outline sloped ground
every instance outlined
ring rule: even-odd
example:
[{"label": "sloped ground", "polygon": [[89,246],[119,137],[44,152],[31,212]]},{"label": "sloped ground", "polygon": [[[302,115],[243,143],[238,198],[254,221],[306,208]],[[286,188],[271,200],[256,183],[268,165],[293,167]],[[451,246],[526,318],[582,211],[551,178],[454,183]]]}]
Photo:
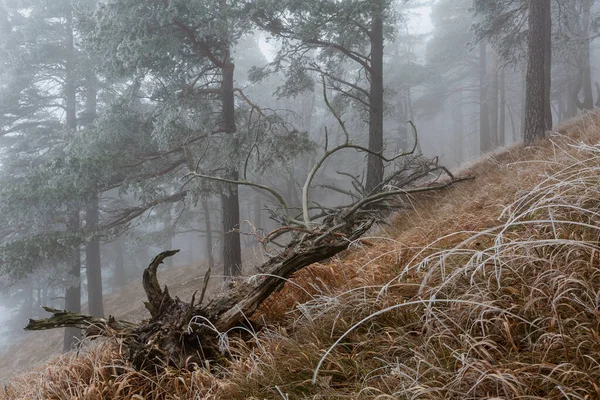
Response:
[{"label": "sloped ground", "polygon": [[[63,329],[41,332],[27,332],[24,337],[0,355],[0,382],[20,371],[29,369],[41,361],[46,360],[55,354],[62,352],[63,340]],[[149,316],[141,301],[145,295],[140,283],[141,278],[131,283],[105,297],[105,309],[107,314],[116,316],[116,318],[133,321],[138,321]],[[158,273],[164,276],[165,280],[176,295],[182,298],[189,298],[198,284],[198,279],[202,279],[206,271],[206,267],[197,264],[183,267],[176,267]]]},{"label": "sloped ground", "polygon": [[229,367],[190,368],[191,372],[169,370],[157,377],[134,372],[121,359],[117,339],[95,344],[82,353],[61,356],[32,372],[11,380],[0,398],[257,399],[337,399],[341,398],[390,399],[600,399],[600,129],[600,116],[591,113],[566,126],[549,140],[530,147],[517,146],[481,161],[462,172],[478,178],[440,193],[410,197],[415,210],[398,215],[386,227],[327,265],[315,265],[302,272],[263,307],[257,317],[265,321],[270,328],[256,335],[254,342],[244,344],[232,339],[228,345],[233,359]]},{"label": "sloped ground", "polygon": [[[37,365],[62,352],[63,344],[63,329],[41,332],[26,332],[23,337],[5,351],[0,353],[0,384],[21,372],[30,370]],[[139,321],[150,317],[142,302],[145,298],[145,294],[141,284],[141,271],[140,277],[122,288],[104,296],[104,307],[106,315],[112,315],[119,319],[131,321]],[[161,284],[166,284],[173,295],[188,301],[196,290],[202,286],[207,267],[203,262],[189,265],[172,267],[167,269],[161,268],[158,273]],[[252,249],[245,249],[244,254],[247,269],[252,270],[253,266],[265,261],[261,253]],[[209,299],[213,294],[223,290],[224,286],[222,278],[214,275],[208,286],[206,295]],[[83,313],[87,311],[86,305],[83,305]],[[177,255],[173,259],[177,262]],[[219,274],[217,270],[213,275]]]}]

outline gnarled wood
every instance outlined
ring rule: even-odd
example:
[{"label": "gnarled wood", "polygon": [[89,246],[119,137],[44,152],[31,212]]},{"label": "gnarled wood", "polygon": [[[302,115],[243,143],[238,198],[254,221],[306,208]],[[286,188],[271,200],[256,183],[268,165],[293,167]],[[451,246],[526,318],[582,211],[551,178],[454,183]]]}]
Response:
[{"label": "gnarled wood", "polygon": [[[86,330],[87,335],[112,335],[116,333],[121,337],[126,358],[138,369],[159,369],[169,365],[184,368],[194,364],[203,365],[205,360],[219,360],[225,358],[222,339],[234,328],[247,325],[253,315],[263,302],[297,272],[307,266],[330,258],[346,249],[369,230],[374,223],[379,212],[375,206],[395,196],[413,191],[439,190],[461,180],[456,178],[443,167],[438,167],[428,172],[444,169],[449,178],[447,182],[400,191],[377,191],[350,206],[337,209],[323,221],[321,226],[304,229],[287,245],[279,255],[273,257],[258,269],[263,273],[260,278],[237,282],[233,289],[203,304],[208,272],[197,305],[195,292],[190,304],[170,295],[167,287],[161,288],[157,276],[158,269],[165,259],[177,254],[178,250],[168,250],[157,255],[143,272],[142,283],[148,300],[144,303],[152,317],[138,325],[123,321],[107,320],[90,316],[49,309],[53,316],[43,320],[31,320],[25,329],[32,330],[50,329],[60,327],[77,327]],[[413,178],[418,180],[421,175],[414,174],[406,178],[411,183]]]},{"label": "gnarled wood", "polygon": [[128,334],[139,325],[128,321],[116,320],[112,316],[107,319],[95,317],[88,315],[60,310],[44,306],[42,307],[45,310],[53,315],[48,318],[37,320],[30,319],[27,325],[24,329],[31,331],[43,330],[67,327],[72,327],[86,330],[86,336],[106,335],[109,331],[112,334]]}]

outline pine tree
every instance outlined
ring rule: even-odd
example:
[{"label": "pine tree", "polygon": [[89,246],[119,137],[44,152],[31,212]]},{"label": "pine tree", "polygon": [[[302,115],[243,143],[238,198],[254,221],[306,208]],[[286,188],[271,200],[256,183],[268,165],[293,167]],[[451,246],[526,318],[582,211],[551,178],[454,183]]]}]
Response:
[{"label": "pine tree", "polygon": [[[284,69],[287,79],[277,94],[284,96],[292,96],[306,89],[312,89],[313,79],[310,74],[315,73],[327,77],[330,87],[361,109],[368,117],[369,128],[368,147],[374,153],[382,153],[384,142],[383,118],[384,114],[383,51],[385,41],[392,37],[395,14],[392,0],[366,0],[346,2],[332,1],[262,0],[254,3],[253,19],[262,28],[281,39],[281,49],[272,65],[275,71]],[[369,154],[367,162],[366,189],[371,191],[383,180],[384,162],[374,154]],[[306,57],[308,53],[317,57]]]},{"label": "pine tree", "polygon": [[551,115],[548,110],[550,97],[549,88],[550,65],[549,60],[551,56],[550,49],[547,43],[547,33],[552,29],[549,25],[550,5],[550,0],[530,0],[528,44],[528,62],[526,82],[526,117],[524,137],[526,143],[531,143],[538,138],[545,136],[545,132],[551,128]]}]

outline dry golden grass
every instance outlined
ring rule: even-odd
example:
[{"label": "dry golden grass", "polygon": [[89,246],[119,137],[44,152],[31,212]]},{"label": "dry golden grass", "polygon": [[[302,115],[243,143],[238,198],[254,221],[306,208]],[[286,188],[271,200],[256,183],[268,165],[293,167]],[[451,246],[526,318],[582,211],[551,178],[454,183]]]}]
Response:
[{"label": "dry golden grass", "polygon": [[[0,382],[14,375],[19,371],[30,369],[41,361],[45,360],[62,351],[63,330],[42,332],[27,332],[22,339],[5,351],[0,354]],[[144,292],[139,279],[104,297],[104,305],[107,314],[116,316],[118,318],[133,321],[137,321],[149,316],[140,299],[143,299]],[[181,298],[188,299],[198,285],[198,280],[204,276],[206,268],[202,265],[196,264],[183,267],[177,267],[158,273],[163,278],[162,282],[166,282],[173,293]]]},{"label": "dry golden grass", "polygon": [[[26,332],[23,338],[6,350],[0,353],[0,384],[22,371],[26,371],[62,352],[63,340],[63,330],[59,329],[42,333],[38,332]],[[106,314],[114,316],[118,319],[123,319],[131,321],[138,321],[150,317],[142,302],[145,294],[141,285],[141,269],[139,278],[122,288],[104,296],[104,307]],[[188,301],[194,292],[201,286],[208,266],[200,263],[166,269],[162,267],[159,271],[159,278],[162,284],[166,284],[172,294]],[[244,254],[246,266],[250,271],[253,265],[261,264],[264,256],[251,249],[245,249]],[[217,277],[213,277],[208,287],[207,298],[223,289],[223,280]],[[82,311],[87,312],[85,304]]]},{"label": "dry golden grass", "polygon": [[120,356],[118,342],[107,341],[91,346],[81,353],[62,356],[31,372],[10,381],[0,398],[279,399],[347,399],[600,399],[600,116],[591,113],[560,129],[562,133],[531,147],[516,146],[480,161],[461,172],[477,178],[442,192],[411,197],[415,209],[394,216],[388,225],[332,262],[307,268],[262,307],[257,317],[267,322],[267,327],[248,343],[231,340],[231,365],[206,370],[170,371],[153,377],[130,370]]}]

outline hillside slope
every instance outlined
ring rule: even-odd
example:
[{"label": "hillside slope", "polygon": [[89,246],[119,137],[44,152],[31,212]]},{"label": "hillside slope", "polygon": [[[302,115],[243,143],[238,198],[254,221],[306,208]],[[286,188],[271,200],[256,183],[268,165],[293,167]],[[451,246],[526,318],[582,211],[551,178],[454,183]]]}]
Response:
[{"label": "hillside slope", "polygon": [[190,366],[189,371],[168,370],[157,376],[131,370],[121,359],[118,339],[96,343],[78,354],[64,355],[10,381],[0,398],[19,398],[272,399],[337,399],[341,398],[448,399],[516,398],[539,399],[600,399],[600,116],[591,113],[562,128],[560,133],[531,147],[517,146],[491,156],[462,171],[477,178],[439,193],[410,197],[415,209],[395,216],[389,225],[326,265],[314,265],[299,274],[263,306],[258,316],[267,326],[251,343],[241,343],[233,337],[226,343],[233,360],[227,368]]},{"label": "hillside slope", "polygon": [[[39,332],[28,332],[19,340],[8,349],[0,354],[0,383],[20,371],[29,369],[41,361],[46,360],[53,355],[62,352],[63,330],[58,329],[53,331]],[[119,319],[136,321],[150,317],[140,300],[144,298],[145,294],[139,280],[137,280],[110,294],[105,296],[104,303],[107,314],[112,315]],[[167,273],[163,272],[163,275],[168,275],[167,281],[175,294],[183,298],[188,298],[194,291],[199,279],[203,277],[206,271],[206,267],[202,265],[190,265],[190,266],[170,268]]]},{"label": "hillside slope", "polygon": [[[14,343],[6,350],[0,353],[0,384],[21,372],[29,370],[38,364],[62,352],[63,340],[63,329],[42,332],[25,332],[22,338]],[[139,321],[150,316],[141,300],[145,298],[145,293],[141,285],[141,268],[140,270],[140,278],[104,296],[104,307],[107,314],[119,319],[130,321]],[[185,300],[189,300],[194,292],[201,286],[208,266],[202,263],[196,263],[191,265],[177,266],[160,270],[159,275],[162,284],[166,284],[173,295]],[[243,252],[248,270],[252,270],[253,266],[264,262],[264,256],[258,251],[247,249]],[[207,289],[207,298],[222,290],[224,285],[222,279],[212,279]],[[83,313],[87,311],[86,305],[83,305]]]}]

